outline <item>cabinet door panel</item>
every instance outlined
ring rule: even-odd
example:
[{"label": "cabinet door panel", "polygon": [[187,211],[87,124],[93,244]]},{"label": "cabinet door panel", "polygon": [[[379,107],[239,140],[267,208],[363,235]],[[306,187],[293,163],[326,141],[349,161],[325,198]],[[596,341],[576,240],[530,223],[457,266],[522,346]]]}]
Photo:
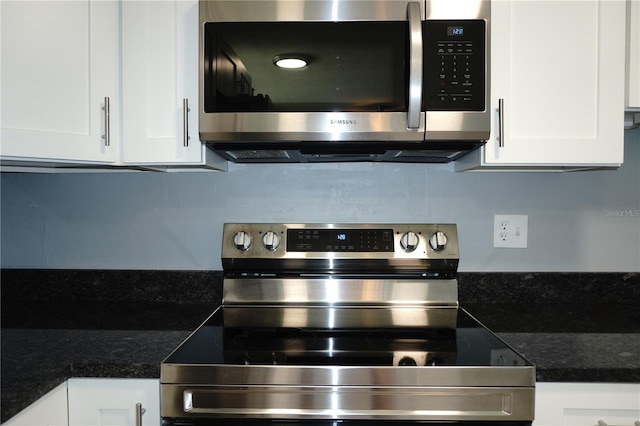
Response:
[{"label": "cabinet door panel", "polygon": [[623,148],[622,118],[623,92],[620,79],[623,71],[624,53],[621,42],[624,38],[624,3],[619,1],[574,2],[570,1],[506,1],[492,3],[493,33],[492,101],[496,109],[500,98],[504,99],[504,147],[497,147],[499,131],[495,128],[486,148],[486,163],[541,164],[614,164],[622,162]]},{"label": "cabinet door panel", "polygon": [[140,403],[145,410],[142,419],[142,425],[156,425],[160,424],[159,411],[159,380],[147,379],[69,379],[68,384],[69,412],[69,426],[91,426],[96,425],[129,426],[135,424],[136,414],[136,404]]},{"label": "cabinet door panel", "polygon": [[16,415],[3,424],[6,426],[31,426],[35,425],[50,426],[59,426],[68,425],[67,400],[67,384],[65,382],[52,390],[44,396]]},{"label": "cabinet door panel", "polygon": [[[122,6],[124,119],[123,124],[123,158],[125,163],[148,164],[197,164],[203,161],[203,147],[199,140],[197,122],[198,2],[194,0],[157,2],[125,1]],[[190,137],[185,147],[183,130],[184,122],[183,99],[188,99],[191,111],[187,111],[188,133]]]},{"label": "cabinet door panel", "polygon": [[[569,0],[511,0],[492,2],[491,41],[491,109],[495,115],[492,124],[491,137],[481,151],[465,158],[455,166],[457,170],[473,169],[478,167],[519,170],[550,170],[606,166],[617,166],[623,162],[624,140],[623,130],[624,88],[625,2],[620,0],[573,1]],[[504,135],[500,134],[499,103],[503,99],[502,118]]]},{"label": "cabinet door panel", "polygon": [[[508,96],[506,128],[507,140],[582,138],[594,138],[597,132],[598,64],[598,32],[593,30],[598,27],[598,3],[589,1],[586,5],[579,2],[548,2],[543,9],[537,3],[525,2],[514,2],[511,6],[508,32],[510,60],[507,67],[510,71],[511,85],[506,89]],[[567,21],[567,15],[581,25],[573,25]],[[544,22],[544,28],[540,28],[540,22]]]},{"label": "cabinet door panel", "polygon": [[600,420],[608,425],[633,425],[640,420],[640,384],[618,383],[552,383],[545,382],[536,384],[536,401],[534,426],[551,426],[564,425],[571,426],[598,425]]},{"label": "cabinet door panel", "polygon": [[106,122],[104,108],[105,97],[110,98],[110,129],[118,129],[118,4],[114,1],[85,1],[3,1],[1,5],[2,37],[2,144],[0,153],[4,159],[10,157],[109,163],[117,160],[118,142],[117,131],[111,131],[110,146],[106,146],[104,138]]},{"label": "cabinet door panel", "polygon": [[627,92],[626,107],[632,110],[640,110],[640,0],[627,0]]}]

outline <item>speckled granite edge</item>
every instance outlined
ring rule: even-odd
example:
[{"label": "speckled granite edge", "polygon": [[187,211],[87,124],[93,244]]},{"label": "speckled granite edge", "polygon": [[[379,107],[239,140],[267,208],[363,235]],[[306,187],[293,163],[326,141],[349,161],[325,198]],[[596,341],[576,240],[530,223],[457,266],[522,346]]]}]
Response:
[{"label": "speckled granite edge", "polygon": [[10,329],[2,328],[2,372],[0,379],[2,389],[0,403],[0,422],[4,422],[67,379],[75,377],[116,378],[160,378],[160,362],[189,335],[190,331],[124,330],[76,330]]},{"label": "speckled granite edge", "polygon": [[221,300],[222,286],[222,271],[130,270],[101,270],[1,269],[0,276],[2,298],[25,301],[75,301],[79,300],[106,301],[168,302],[177,303],[208,302],[218,304]]},{"label": "speckled granite edge", "polygon": [[637,333],[497,333],[497,335],[523,356],[536,365],[537,381],[554,382],[597,382],[640,383],[640,340]]},{"label": "speckled granite edge", "polygon": [[551,272],[521,273],[475,273],[463,272],[458,274],[459,299],[461,303],[508,303],[547,304],[605,304],[618,303],[627,304],[640,302],[640,273],[561,273]]},{"label": "speckled granite edge", "polygon": [[[220,303],[222,293],[222,271],[119,270],[1,269],[0,274],[2,297],[14,300],[76,300],[174,302],[179,303],[202,302]],[[583,303],[605,304],[614,303],[632,303],[640,301],[640,273],[567,273],[545,272],[525,273],[477,272],[462,272],[458,274],[459,288],[459,299],[461,303]]]}]

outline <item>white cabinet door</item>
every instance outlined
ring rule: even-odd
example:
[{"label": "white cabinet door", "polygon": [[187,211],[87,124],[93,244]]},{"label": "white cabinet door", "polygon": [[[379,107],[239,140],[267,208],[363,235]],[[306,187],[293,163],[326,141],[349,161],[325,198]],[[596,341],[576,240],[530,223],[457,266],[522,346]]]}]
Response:
[{"label": "white cabinet door", "polygon": [[69,379],[68,384],[68,390],[69,426],[98,426],[102,425],[119,426],[136,426],[136,406],[139,402],[145,411],[141,418],[143,425],[147,426],[152,425],[156,426],[160,425],[159,380],[155,379]]},{"label": "white cabinet door", "polygon": [[[493,113],[491,138],[483,148],[455,167],[459,170],[477,167],[518,170],[533,167],[554,169],[620,165],[623,160],[623,136],[625,15],[626,3],[618,0],[576,1],[509,0],[492,2],[491,57],[491,109]],[[504,134],[500,134],[499,99],[503,100],[502,118]]]},{"label": "white cabinet door", "polygon": [[625,115],[625,128],[632,128],[640,126],[640,0],[627,0],[627,46],[626,67],[627,87],[625,103],[626,114]]},{"label": "white cabinet door", "polygon": [[35,425],[50,426],[57,426],[68,425],[67,404],[67,383],[65,382],[52,390],[44,396],[16,415],[3,424],[7,426],[31,426]]},{"label": "white cabinet door", "polygon": [[556,426],[560,425],[573,426],[596,425],[603,424],[614,426],[627,425],[631,426],[640,421],[640,384],[596,383],[536,383],[535,417],[534,426]]},{"label": "white cabinet door", "polygon": [[[119,5],[118,1],[102,0],[51,1],[20,1],[4,0],[0,3],[1,25],[1,129],[0,157],[4,162],[23,159],[34,159],[40,161],[111,163],[117,161],[119,145],[119,90],[118,33]],[[104,110],[106,97],[110,107],[110,116],[108,121]],[[105,140],[105,133],[110,135],[110,140]]]},{"label": "white cabinet door", "polygon": [[202,145],[198,135],[198,0],[182,0],[154,2],[131,0],[124,0],[122,6],[123,113],[123,162],[127,164],[183,167],[194,166],[205,166],[216,169],[224,168],[227,163]]},{"label": "white cabinet door", "polygon": [[627,88],[626,107],[630,109],[640,110],[640,0],[627,0]]}]

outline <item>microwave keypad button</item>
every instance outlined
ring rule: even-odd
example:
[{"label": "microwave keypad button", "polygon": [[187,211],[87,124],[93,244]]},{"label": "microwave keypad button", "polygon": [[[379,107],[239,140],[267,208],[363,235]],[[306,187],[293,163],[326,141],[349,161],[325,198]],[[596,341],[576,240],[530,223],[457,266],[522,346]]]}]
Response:
[{"label": "microwave keypad button", "polygon": [[[486,96],[484,87],[485,73],[485,55],[486,23],[480,20],[458,21],[434,21],[426,21],[423,27],[423,31],[425,43],[425,105],[427,110],[442,111],[481,111],[485,109]],[[452,30],[464,26],[464,34]]]}]

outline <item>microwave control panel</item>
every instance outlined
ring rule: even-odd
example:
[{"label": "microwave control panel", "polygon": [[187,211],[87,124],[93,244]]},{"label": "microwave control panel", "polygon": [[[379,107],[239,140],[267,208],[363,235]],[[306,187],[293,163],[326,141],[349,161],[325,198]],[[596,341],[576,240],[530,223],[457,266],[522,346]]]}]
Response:
[{"label": "microwave control panel", "polygon": [[486,22],[482,20],[428,20],[423,22],[424,46],[424,103],[427,111],[484,111],[486,107],[486,83],[487,79],[486,50]]}]

